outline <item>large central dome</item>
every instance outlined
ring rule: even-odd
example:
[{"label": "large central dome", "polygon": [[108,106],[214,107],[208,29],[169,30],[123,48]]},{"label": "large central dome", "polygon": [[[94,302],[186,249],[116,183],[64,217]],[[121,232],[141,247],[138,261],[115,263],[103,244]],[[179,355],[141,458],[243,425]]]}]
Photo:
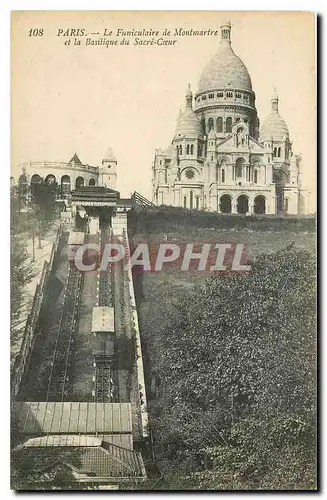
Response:
[{"label": "large central dome", "polygon": [[208,63],[202,73],[199,84],[199,91],[202,91],[214,89],[230,88],[242,90],[252,91],[252,84],[251,79],[246,67],[242,61],[234,52],[231,46],[230,34],[231,32],[231,24],[229,22],[221,26],[221,38],[218,51]]}]

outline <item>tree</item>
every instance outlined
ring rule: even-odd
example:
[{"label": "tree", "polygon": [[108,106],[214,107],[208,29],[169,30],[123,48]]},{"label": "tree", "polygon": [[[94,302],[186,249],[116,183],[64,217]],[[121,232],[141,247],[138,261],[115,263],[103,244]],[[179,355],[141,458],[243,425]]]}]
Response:
[{"label": "tree", "polygon": [[15,233],[12,229],[11,234],[10,259],[11,275],[11,320],[12,322],[19,317],[19,311],[23,301],[24,295],[24,287],[36,276],[36,272],[27,249],[27,247],[22,235]]},{"label": "tree", "polygon": [[160,397],[152,404],[152,410],[156,453],[163,475],[177,467],[181,476],[197,473],[198,487],[223,489],[222,477],[229,474],[228,488],[315,488],[316,369],[315,306],[316,292],[314,259],[309,253],[289,248],[269,255],[262,255],[253,263],[250,275],[232,275],[210,278],[201,292],[181,300],[169,324],[157,339],[157,373],[160,380]]},{"label": "tree", "polygon": [[38,228],[40,240],[45,237],[48,232],[52,227],[54,222],[58,216],[58,207],[56,202],[58,191],[58,186],[57,182],[48,183],[42,180],[40,182],[32,184],[31,191],[31,204],[34,210],[35,216],[38,221]]}]

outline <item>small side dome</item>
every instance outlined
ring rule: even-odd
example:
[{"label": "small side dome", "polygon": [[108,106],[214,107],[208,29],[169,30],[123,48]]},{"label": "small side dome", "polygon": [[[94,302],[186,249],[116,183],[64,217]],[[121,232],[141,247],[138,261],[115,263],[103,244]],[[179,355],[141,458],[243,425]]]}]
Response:
[{"label": "small side dome", "polygon": [[260,141],[262,142],[266,140],[282,140],[289,139],[289,131],[286,123],[279,113],[278,109],[278,105],[279,99],[275,89],[274,93],[271,99],[272,105],[272,109],[270,113],[264,122],[260,130]]},{"label": "small side dome", "polygon": [[185,110],[178,119],[174,138],[185,136],[189,138],[197,137],[202,136],[202,130],[201,123],[199,119],[196,115],[193,110],[192,105],[193,96],[191,90],[189,85],[185,95],[186,101],[186,105]]}]

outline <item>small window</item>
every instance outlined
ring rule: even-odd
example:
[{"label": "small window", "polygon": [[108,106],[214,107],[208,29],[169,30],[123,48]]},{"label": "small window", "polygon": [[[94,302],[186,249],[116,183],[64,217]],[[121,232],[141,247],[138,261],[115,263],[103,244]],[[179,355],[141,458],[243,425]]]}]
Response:
[{"label": "small window", "polygon": [[268,157],[268,163],[270,163],[270,157]]},{"label": "small window", "polygon": [[278,147],[278,157],[282,156],[281,155],[281,149],[282,148]]},{"label": "small window", "polygon": [[162,160],[160,160],[159,164],[162,165]]},{"label": "small window", "polygon": [[223,129],[223,122],[222,117],[218,117],[217,120],[217,131],[218,133],[222,133]]},{"label": "small window", "polygon": [[254,183],[257,183],[258,181],[258,172],[256,169],[254,172]]},{"label": "small window", "polygon": [[190,147],[190,153],[192,156],[194,152],[194,148],[193,143]]},{"label": "small window", "polygon": [[224,93],[222,92],[218,92],[217,94],[217,98],[223,98],[224,97]]},{"label": "small window", "polygon": [[232,98],[233,96],[233,92],[226,92],[226,97],[228,98]]},{"label": "small window", "polygon": [[273,152],[273,156],[276,157],[277,153],[277,149],[278,148],[274,147]]},{"label": "small window", "polygon": [[242,97],[241,93],[236,93],[235,96],[237,98],[241,98]]},{"label": "small window", "polygon": [[229,116],[226,120],[226,132],[229,133],[232,131],[232,118],[230,117]]},{"label": "small window", "polygon": [[184,208],[187,208],[187,198],[188,197],[184,196]]},{"label": "small window", "polygon": [[236,120],[236,122],[239,122],[240,121],[240,117],[237,117]]},{"label": "small window", "polygon": [[288,212],[288,201],[289,201],[286,197],[285,199],[285,211]]},{"label": "small window", "polygon": [[248,119],[246,117],[244,120],[245,123],[248,123]]},{"label": "small window", "polygon": [[187,143],[186,150],[186,155],[189,155],[190,149],[189,143],[188,145]]},{"label": "small window", "polygon": [[214,98],[214,94],[213,93],[209,93],[209,99],[210,99]]},{"label": "small window", "polygon": [[225,171],[226,170],[222,169],[221,176],[221,182],[224,183],[225,181]]},{"label": "small window", "polygon": [[206,95],[202,95],[202,100],[206,100]]}]

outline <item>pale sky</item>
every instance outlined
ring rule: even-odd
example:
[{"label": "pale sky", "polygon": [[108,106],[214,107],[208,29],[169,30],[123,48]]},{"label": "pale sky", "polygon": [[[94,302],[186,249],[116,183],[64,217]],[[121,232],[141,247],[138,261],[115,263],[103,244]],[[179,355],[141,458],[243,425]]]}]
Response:
[{"label": "pale sky", "polygon": [[[85,46],[83,36],[81,46],[64,46],[68,37],[56,36],[59,29],[85,29],[87,33],[99,32],[101,37],[103,30],[132,29],[168,29],[174,32],[175,28],[192,29],[218,29],[222,21],[230,20],[232,24],[232,48],[245,64],[250,74],[256,98],[256,105],[261,124],[270,111],[270,99],[275,85],[279,96],[279,111],[289,127],[294,153],[302,153],[303,187],[311,191],[310,207],[315,205],[316,157],[316,105],[314,17],[311,13],[259,12],[72,12],[14,12],[12,23],[12,167],[29,160],[68,161],[76,151],[84,164],[99,165],[109,145],[118,160],[118,189],[124,197],[136,190],[151,199],[151,167],[156,147],[166,148],[172,140],[180,108],[184,108],[184,95],[189,81],[195,94],[202,70],[218,48],[219,36],[197,36],[171,37],[178,40],[174,46],[114,46]],[[27,36],[31,28],[44,28],[44,36]]]}]

